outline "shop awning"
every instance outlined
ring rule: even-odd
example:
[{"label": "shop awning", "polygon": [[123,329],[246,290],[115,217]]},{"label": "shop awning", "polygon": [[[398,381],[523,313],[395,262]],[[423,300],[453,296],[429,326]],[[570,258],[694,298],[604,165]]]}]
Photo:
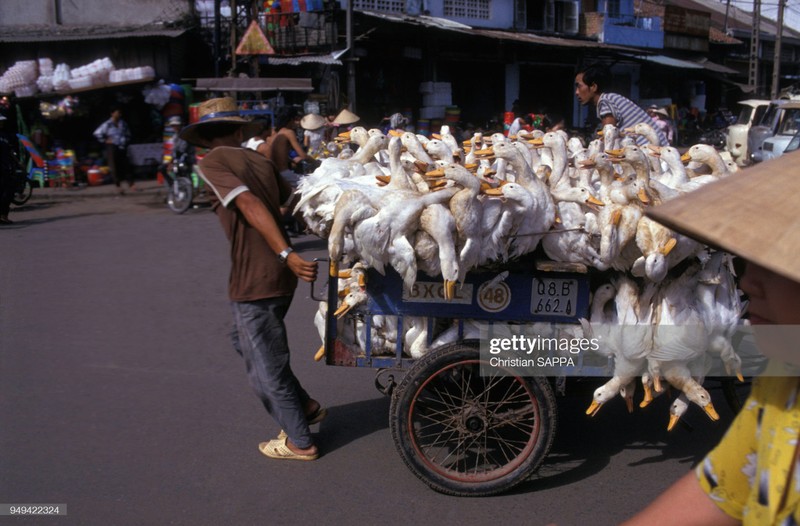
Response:
[{"label": "shop awning", "polygon": [[665,66],[686,69],[704,69],[703,66],[693,62],[673,58],[662,55],[625,55],[631,58],[645,62],[649,62]]},{"label": "shop awning", "polygon": [[686,69],[699,69],[724,74],[739,74],[739,71],[720,64],[714,63],[704,58],[694,61],[679,59],[662,55],[644,55],[622,54],[625,56],[644,62],[649,62],[665,66]]},{"label": "shop awning", "polygon": [[288,56],[286,57],[271,55],[266,55],[259,58],[261,62],[272,65],[301,65],[311,63],[316,63],[328,65],[342,65],[342,61],[337,58],[333,52],[328,54],[316,55]]},{"label": "shop awning", "polygon": [[719,64],[714,63],[706,59],[701,59],[696,62],[706,69],[713,72],[725,74],[737,74],[741,73],[738,70]]},{"label": "shop awning", "polygon": [[6,26],[0,34],[0,43],[52,42],[59,41],[92,40],[129,38],[159,37],[174,38],[186,32],[186,28],[165,28],[161,26],[141,26],[137,27],[125,26],[120,27],[106,26]]},{"label": "shop awning", "polygon": [[255,78],[224,77],[220,78],[202,78],[194,79],[196,83],[195,91],[225,91],[248,92],[273,91],[292,91],[309,92],[313,91],[312,79],[308,78]]},{"label": "shop awning", "polygon": [[475,28],[447,19],[428,16],[412,16],[400,14],[369,11],[359,11],[359,13],[387,21],[464,33],[472,36],[476,35],[494,39],[512,41],[544,46],[578,48],[584,48],[625,51],[632,52],[636,50],[629,47],[605,44],[590,39],[584,40],[550,36],[545,36],[529,33]]}]

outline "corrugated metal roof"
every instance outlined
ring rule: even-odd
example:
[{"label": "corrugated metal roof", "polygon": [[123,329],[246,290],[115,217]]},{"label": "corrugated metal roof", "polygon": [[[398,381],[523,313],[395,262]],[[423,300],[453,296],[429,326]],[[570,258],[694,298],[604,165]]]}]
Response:
[{"label": "corrugated metal roof", "polygon": [[627,55],[633,58],[645,62],[650,62],[670,67],[690,69],[704,69],[702,66],[693,62],[677,59],[661,55]]},{"label": "corrugated metal roof", "polygon": [[560,37],[539,35],[531,33],[473,28],[467,25],[452,21],[447,19],[427,16],[412,16],[394,13],[388,13],[369,11],[358,11],[361,13],[388,21],[464,33],[472,36],[477,35],[495,39],[506,40],[545,46],[580,48],[589,48],[635,52],[635,48],[605,44],[592,40],[571,39]]},{"label": "corrugated metal roof", "polygon": [[129,38],[158,37],[175,38],[186,32],[187,28],[166,28],[162,26],[150,26],[142,27],[118,26],[5,26],[0,34],[0,43],[14,43],[37,42],[92,40]]},{"label": "corrugated metal roof", "polygon": [[694,61],[679,59],[662,55],[643,55],[623,54],[631,58],[645,62],[650,62],[670,67],[689,69],[702,69],[716,73],[729,74],[738,74],[739,71],[720,64],[717,64],[705,58]]},{"label": "corrugated metal roof", "polygon": [[329,65],[342,65],[342,61],[334,57],[333,54],[327,54],[323,55],[309,55],[303,56],[281,57],[272,55],[263,57],[266,63],[273,65],[301,65],[309,63],[317,63]]}]

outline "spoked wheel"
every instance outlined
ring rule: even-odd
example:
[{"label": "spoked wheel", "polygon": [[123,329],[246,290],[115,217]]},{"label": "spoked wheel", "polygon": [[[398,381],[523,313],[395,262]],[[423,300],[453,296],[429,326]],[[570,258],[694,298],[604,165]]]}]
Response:
[{"label": "spoked wheel", "polygon": [[186,177],[177,177],[173,183],[169,185],[167,200],[168,207],[174,212],[179,214],[185,212],[191,205],[193,196],[192,180]]},{"label": "spoked wheel", "polygon": [[20,206],[24,204],[31,198],[33,187],[30,180],[26,179],[21,187],[16,190],[13,194],[11,202],[15,205]]},{"label": "spoked wheel", "polygon": [[433,351],[414,363],[393,395],[390,412],[390,427],[398,452],[412,472],[436,491],[457,496],[485,496],[505,491],[528,478],[538,467],[551,447],[556,427],[556,407],[554,394],[546,378],[524,378],[493,368],[490,376],[480,376],[481,361],[476,341],[451,344]]}]

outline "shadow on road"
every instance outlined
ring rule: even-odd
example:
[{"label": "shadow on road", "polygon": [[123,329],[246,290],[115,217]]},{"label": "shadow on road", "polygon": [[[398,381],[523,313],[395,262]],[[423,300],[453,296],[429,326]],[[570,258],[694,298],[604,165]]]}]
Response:
[{"label": "shadow on road", "polygon": [[345,446],[361,438],[388,427],[388,421],[390,398],[385,396],[373,399],[360,401],[328,408],[329,414],[326,420],[321,423],[319,433],[323,447],[323,453],[328,453]]},{"label": "shadow on road", "polygon": [[708,388],[722,419],[712,422],[698,407],[691,407],[671,432],[666,430],[669,417],[669,406],[676,395],[667,393],[655,399],[651,405],[643,409],[638,407],[639,398],[637,396],[634,412],[629,414],[622,398],[611,399],[593,418],[584,413],[591,400],[591,386],[584,386],[558,399],[558,426],[553,447],[536,473],[526,482],[514,489],[511,493],[524,493],[567,486],[596,475],[610,465],[613,457],[621,454],[636,458],[628,461],[630,467],[650,465],[657,471],[660,462],[676,461],[686,466],[687,471],[703,457],[721,438],[734,416],[718,389]]},{"label": "shadow on road", "polygon": [[63,220],[97,216],[103,216],[114,215],[115,211],[110,211],[106,212],[98,212],[63,215],[33,219],[17,220],[11,217],[15,224],[4,226],[3,229],[20,229],[43,224],[55,222]]}]

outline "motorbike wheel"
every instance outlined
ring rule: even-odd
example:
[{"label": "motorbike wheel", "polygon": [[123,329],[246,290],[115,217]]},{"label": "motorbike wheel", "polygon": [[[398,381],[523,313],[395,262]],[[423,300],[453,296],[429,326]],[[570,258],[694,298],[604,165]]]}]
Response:
[{"label": "motorbike wheel", "polygon": [[184,177],[178,177],[169,187],[167,202],[169,208],[175,213],[180,214],[186,211],[191,205],[193,197],[193,191],[191,179]]},{"label": "motorbike wheel", "polygon": [[11,202],[15,205],[20,206],[24,204],[31,198],[33,187],[30,180],[26,179],[24,182],[13,194]]}]

